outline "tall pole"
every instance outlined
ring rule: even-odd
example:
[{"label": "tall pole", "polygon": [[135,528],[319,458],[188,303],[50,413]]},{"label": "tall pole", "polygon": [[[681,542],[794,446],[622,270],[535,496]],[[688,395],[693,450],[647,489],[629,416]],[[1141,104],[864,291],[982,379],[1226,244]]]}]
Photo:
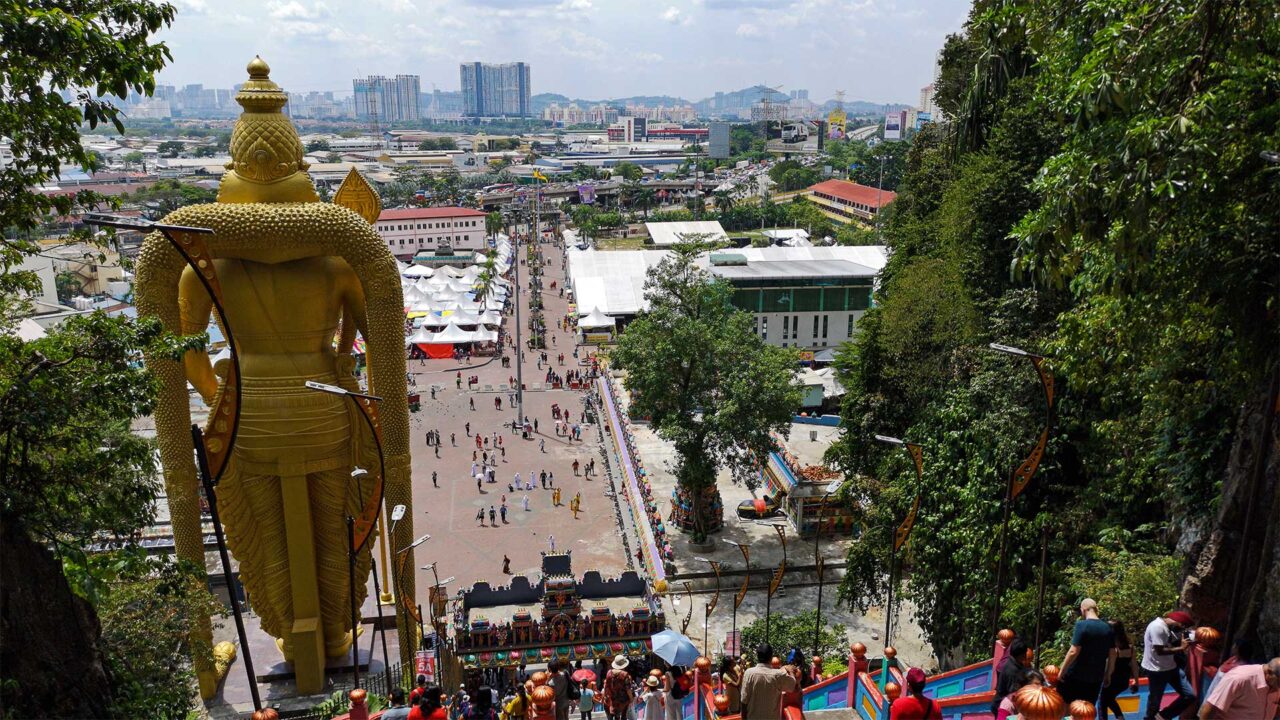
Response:
[{"label": "tall pole", "polygon": [[814,656],[820,655],[820,642],[822,597],[824,582],[824,562],[820,551],[819,542],[826,505],[830,495],[840,486],[840,481],[833,481],[827,488],[819,504],[818,515],[814,535],[814,548],[815,566],[818,577],[818,592],[816,608],[816,619],[814,633]]},{"label": "tall pole", "polygon": [[[377,612],[379,632],[381,639],[382,651],[384,663],[384,672],[387,690],[389,692],[392,686],[385,628],[383,620],[382,605],[379,601],[375,606]],[[371,557],[372,571],[376,594],[381,598],[376,562],[375,558]]]},{"label": "tall pole", "polygon": [[893,605],[894,578],[896,554],[896,529],[891,526],[890,531],[888,580],[885,611],[885,623],[884,646],[888,648],[891,644]]},{"label": "tall pole", "polygon": [[348,544],[349,596],[351,633],[353,688],[359,688],[359,672],[357,630],[357,611],[355,599],[355,543],[354,518],[348,514],[346,521]]},{"label": "tall pole", "polygon": [[923,487],[923,450],[921,445],[903,440],[899,438],[877,434],[874,438],[878,441],[903,447],[907,451],[913,462],[917,477],[917,493],[911,509],[904,520],[898,526],[890,525],[888,569],[888,580],[885,611],[885,638],[884,643],[886,648],[890,646],[891,640],[893,613],[893,596],[895,587],[896,553],[908,540],[920,506]]},{"label": "tall pole", "polygon": [[1049,540],[1049,529],[1046,521],[1042,525],[1041,552],[1038,585],[1038,597],[1037,601],[1035,635],[1033,648],[1038,661],[1039,655],[1042,626],[1042,617],[1044,601],[1047,565],[1047,548]]},{"label": "tall pole", "polygon": [[517,423],[520,433],[524,425],[523,400],[522,360],[523,354],[522,328],[519,296],[521,292],[519,267],[521,262],[519,235],[519,225],[517,221],[517,231],[509,235],[512,245],[515,294],[515,345],[516,384],[515,393],[517,404]]},{"label": "tall pole", "polygon": [[749,551],[749,546],[744,543],[740,543],[730,540],[724,542],[737,546],[744,558],[745,572],[743,584],[733,600],[731,635],[734,639],[736,655],[741,656],[742,651],[740,638],[736,634],[736,618],[738,607],[743,601],[749,588],[751,577],[751,569]]},{"label": "tall pole", "polygon": [[232,573],[230,567],[230,560],[217,506],[216,495],[212,481],[202,431],[198,425],[192,424],[191,429],[199,472],[209,507],[216,540],[218,546],[224,579],[228,592],[250,690],[255,710],[260,710],[262,706],[247,635]]},{"label": "tall pole", "polygon": [[1005,578],[1008,528],[1013,503],[1030,482],[1043,458],[1055,416],[1055,381],[1053,373],[1044,363],[1044,357],[1019,348],[991,342],[990,349],[1003,353],[1027,358],[1037,372],[1044,393],[1046,415],[1045,422],[1036,444],[1029,454],[1011,474],[1007,483],[1003,513],[1000,546],[998,557],[996,590],[994,600],[994,609],[991,620],[991,631],[993,638],[1000,625]]},{"label": "tall pole", "polygon": [[882,206],[884,172],[885,166],[885,155],[883,147],[880,153],[880,167],[877,191],[876,226],[877,234],[879,235],[881,228],[880,214]]}]

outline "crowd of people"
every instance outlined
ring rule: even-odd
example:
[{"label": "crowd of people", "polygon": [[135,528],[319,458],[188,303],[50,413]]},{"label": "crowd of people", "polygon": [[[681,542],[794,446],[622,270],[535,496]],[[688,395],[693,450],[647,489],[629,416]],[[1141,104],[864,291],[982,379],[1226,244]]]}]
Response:
[{"label": "crowd of people", "polygon": [[[1097,602],[1087,597],[1081,602],[1070,645],[1055,678],[1031,667],[1026,640],[1014,637],[996,668],[995,695],[990,710],[997,720],[1029,718],[1028,708],[1049,702],[1058,704],[1064,712],[1085,702],[1096,709],[1098,719],[1125,718],[1119,699],[1123,693],[1137,693],[1139,678],[1146,676],[1149,700],[1143,720],[1174,720],[1192,712],[1202,720],[1273,720],[1280,710],[1280,657],[1265,663],[1247,638],[1237,639],[1224,662],[1218,665],[1211,684],[1202,683],[1203,666],[1190,654],[1195,640],[1192,616],[1179,609],[1153,619],[1142,632],[1141,659],[1122,622],[1101,619]],[[1161,708],[1167,691],[1176,697]],[[927,715],[907,714],[903,718],[931,718]],[[900,720],[896,713],[890,720]]]}]

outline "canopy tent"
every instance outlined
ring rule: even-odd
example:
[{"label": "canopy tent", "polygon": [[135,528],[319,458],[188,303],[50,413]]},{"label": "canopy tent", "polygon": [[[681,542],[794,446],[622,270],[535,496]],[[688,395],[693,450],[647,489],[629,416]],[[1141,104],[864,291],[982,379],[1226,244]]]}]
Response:
[{"label": "canopy tent", "polygon": [[425,293],[412,286],[403,291],[403,304],[407,307],[426,301],[428,297]]},{"label": "canopy tent", "polygon": [[462,298],[461,294],[455,291],[446,288],[439,291],[433,296],[433,300],[438,303],[443,303],[460,301]]},{"label": "canopy tent", "polygon": [[417,278],[431,277],[434,273],[432,269],[425,266],[415,265],[401,272],[404,277]]},{"label": "canopy tent", "polygon": [[434,333],[428,332],[425,328],[421,328],[414,333],[408,338],[407,342],[415,344],[431,343]]},{"label": "canopy tent", "polygon": [[471,292],[474,288],[472,283],[464,281],[457,280],[449,282],[448,289],[461,294]]},{"label": "canopy tent", "polygon": [[427,327],[440,328],[444,327],[448,324],[448,320],[439,313],[434,313],[426,315],[422,318],[421,323],[423,327]]},{"label": "canopy tent", "polygon": [[474,338],[474,333],[461,329],[450,317],[450,321],[445,329],[435,334],[430,341],[434,344],[447,343],[473,342]]},{"label": "canopy tent", "polygon": [[473,342],[497,342],[498,336],[498,332],[491,330],[477,330],[473,335]]},{"label": "canopy tent", "polygon": [[457,268],[448,265],[441,267],[439,272],[454,278],[462,277],[463,272]]},{"label": "canopy tent", "polygon": [[426,280],[423,284],[428,288],[434,291],[447,287],[450,281],[449,277],[442,275],[438,275]]},{"label": "canopy tent", "polygon": [[579,328],[611,328],[616,326],[616,319],[603,313],[597,306],[588,314],[580,318],[577,324]]},{"label": "canopy tent", "polygon": [[502,321],[501,315],[497,312],[493,310],[486,310],[479,316],[479,323],[486,325],[495,326],[500,325]]},{"label": "canopy tent", "polygon": [[476,325],[480,323],[480,316],[473,311],[467,310],[458,310],[450,315],[448,319],[450,323],[455,323],[459,325]]}]

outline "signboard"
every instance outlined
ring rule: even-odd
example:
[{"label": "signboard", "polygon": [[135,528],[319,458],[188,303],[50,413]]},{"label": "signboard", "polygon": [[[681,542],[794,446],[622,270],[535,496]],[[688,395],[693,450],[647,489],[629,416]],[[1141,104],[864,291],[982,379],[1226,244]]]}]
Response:
[{"label": "signboard", "polygon": [[767,123],[766,132],[766,151],[778,153],[818,154],[825,146],[826,122],[822,120],[772,120]]},{"label": "signboard", "polygon": [[417,651],[415,654],[415,679],[419,676],[425,676],[427,685],[433,685],[435,682],[435,659],[428,651]]},{"label": "signboard", "polygon": [[584,340],[585,344],[603,345],[611,343],[613,339],[612,333],[608,331],[603,332],[590,332],[584,333]]},{"label": "signboard", "polygon": [[579,202],[582,204],[593,204],[595,200],[596,190],[594,185],[590,184],[581,184],[576,187],[579,195]]},{"label": "signboard", "polygon": [[730,128],[728,123],[724,122],[714,122],[709,124],[709,157],[716,159],[727,159],[730,155]]},{"label": "signboard", "polygon": [[828,116],[828,139],[837,140],[845,138],[847,126],[847,115],[844,110],[840,108],[835,108]]},{"label": "signboard", "polygon": [[886,114],[883,139],[887,141],[892,140],[900,140],[902,137],[902,133],[904,118],[904,113],[898,112],[895,112]]},{"label": "signboard", "polygon": [[924,125],[932,122],[931,113],[929,112],[918,112],[916,115],[916,119],[915,128],[918,132]]}]

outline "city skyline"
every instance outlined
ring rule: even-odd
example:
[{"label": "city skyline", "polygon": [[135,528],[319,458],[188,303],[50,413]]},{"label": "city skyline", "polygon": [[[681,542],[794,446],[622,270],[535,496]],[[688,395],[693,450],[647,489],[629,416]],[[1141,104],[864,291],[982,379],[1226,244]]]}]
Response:
[{"label": "city skyline", "polygon": [[847,99],[884,103],[914,103],[920,87],[930,82],[935,58],[947,35],[960,29],[968,7],[962,0],[862,0],[854,3],[835,0],[666,0],[641,9],[611,0],[471,0],[449,3],[434,0],[376,0],[346,7],[321,0],[272,0],[263,5],[244,0],[174,0],[179,12],[173,28],[161,34],[172,50],[174,60],[157,78],[161,84],[203,83],[206,87],[231,87],[243,70],[239,63],[212,63],[207,58],[262,55],[273,67],[273,74],[289,92],[331,91],[347,96],[353,77],[419,75],[423,92],[460,90],[458,67],[463,62],[505,63],[521,61],[538,68],[532,93],[558,93],[572,98],[607,99],[644,95],[671,95],[694,101],[756,84],[806,89],[819,104],[843,90]]}]

